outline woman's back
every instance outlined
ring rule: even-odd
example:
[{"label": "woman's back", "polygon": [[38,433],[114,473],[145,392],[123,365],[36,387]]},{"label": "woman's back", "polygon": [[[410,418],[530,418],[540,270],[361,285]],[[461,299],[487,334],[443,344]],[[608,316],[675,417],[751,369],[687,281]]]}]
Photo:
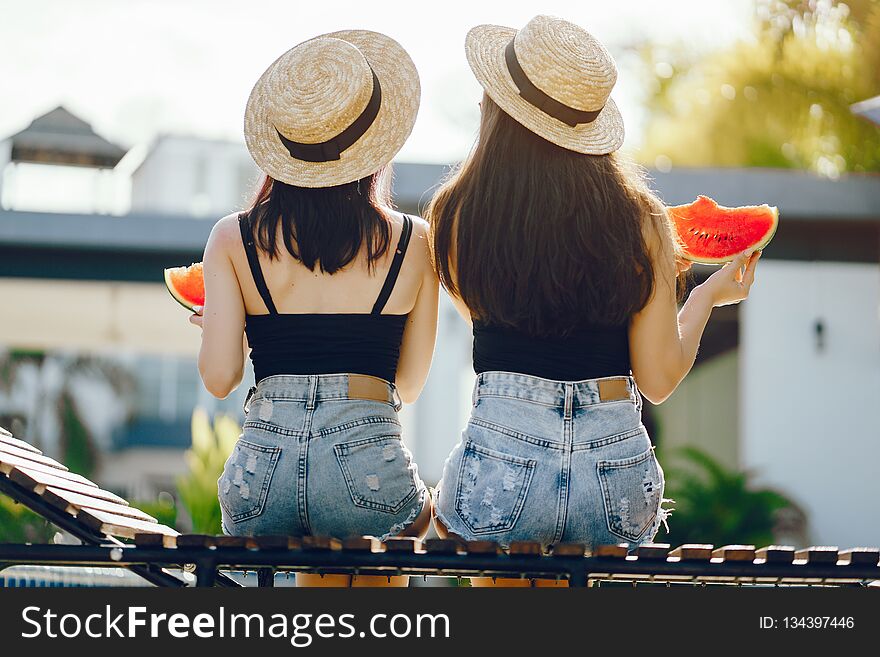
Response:
[{"label": "woman's back", "polygon": [[311,270],[299,259],[284,250],[273,259],[256,247],[248,214],[239,216],[241,243],[234,266],[245,303],[246,317],[245,326],[257,382],[273,375],[353,373],[376,377],[394,383],[396,376],[407,317],[414,307],[426,275],[432,271],[425,243],[425,224],[419,220],[417,244],[411,248],[415,222],[408,215],[389,214],[390,242],[383,255],[371,261],[365,248],[343,267],[330,274],[322,271],[320,264]]},{"label": "woman's back", "polygon": [[[318,270],[312,271],[284,250],[277,258],[271,258],[264,252],[258,252],[259,265],[278,314],[370,314],[385,282],[399,246],[405,222],[402,214],[388,210],[387,215],[391,230],[389,247],[384,255],[370,266],[364,249],[343,269],[332,274]],[[395,283],[382,312],[389,315],[406,315],[413,309],[425,272],[431,265],[427,247],[425,222],[416,218],[413,222],[412,234]],[[243,245],[234,255],[233,263],[244,301],[247,316],[265,315],[268,311],[254,280]]]}]

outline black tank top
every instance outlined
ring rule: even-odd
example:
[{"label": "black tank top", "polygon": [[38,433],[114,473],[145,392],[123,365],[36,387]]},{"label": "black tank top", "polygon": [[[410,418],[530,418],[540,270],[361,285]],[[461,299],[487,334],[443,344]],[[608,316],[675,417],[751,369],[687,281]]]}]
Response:
[{"label": "black tank top", "polygon": [[412,230],[412,219],[405,215],[402,233],[384,284],[370,313],[318,314],[282,314],[277,311],[263,276],[247,215],[242,213],[239,217],[241,234],[254,282],[269,312],[264,315],[246,315],[245,327],[257,382],[269,376],[284,374],[326,374],[349,373],[370,375],[394,382],[407,315],[381,314],[396,283],[408,246]]},{"label": "black tank top", "polygon": [[514,372],[559,381],[573,381],[630,374],[630,359],[627,326],[611,327],[587,326],[565,337],[534,337],[515,329],[483,323],[475,320],[473,326],[473,359],[474,369],[477,374],[487,371],[501,371]]}]

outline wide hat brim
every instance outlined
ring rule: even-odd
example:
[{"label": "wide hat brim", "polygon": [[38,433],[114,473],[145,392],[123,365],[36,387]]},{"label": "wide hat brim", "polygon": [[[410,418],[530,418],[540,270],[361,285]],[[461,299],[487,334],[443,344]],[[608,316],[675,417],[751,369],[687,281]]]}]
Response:
[{"label": "wide hat brim", "polygon": [[316,188],[341,185],[369,176],[390,162],[403,146],[413,129],[420,102],[420,84],[417,70],[411,58],[398,42],[384,34],[363,30],[347,30],[325,34],[315,38],[336,38],[350,43],[359,49],[375,73],[381,85],[382,97],[380,108],[375,120],[358,141],[340,154],[340,159],[326,162],[310,162],[293,158],[280,140],[269,116],[270,102],[268,81],[283,55],[266,70],[255,85],[247,102],[244,125],[245,139],[249,152],[259,168],[272,178],[296,186]]},{"label": "wide hat brim", "polygon": [[502,110],[531,131],[559,146],[579,153],[599,155],[611,153],[619,149],[623,143],[625,135],[623,119],[615,102],[610,97],[596,119],[591,122],[573,127],[547,114],[521,97],[518,89],[508,71],[505,59],[505,48],[517,33],[517,29],[492,25],[481,25],[470,29],[466,39],[466,57],[475,76],[488,95]]}]

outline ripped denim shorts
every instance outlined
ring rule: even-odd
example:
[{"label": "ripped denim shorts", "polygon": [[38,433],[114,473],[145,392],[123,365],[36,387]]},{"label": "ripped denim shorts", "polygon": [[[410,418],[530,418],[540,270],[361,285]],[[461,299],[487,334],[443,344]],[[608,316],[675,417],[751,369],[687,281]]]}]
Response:
[{"label": "ripped denim shorts", "polygon": [[477,376],[470,419],[461,439],[446,461],[436,503],[436,515],[449,531],[467,540],[493,540],[505,546],[516,540],[538,541],[547,546],[562,542],[577,542],[592,545],[627,543],[632,547],[651,541],[670,511],[662,508],[664,477],[641,419],[641,397],[632,377],[608,377],[624,381],[628,397],[611,401],[600,400],[598,379],[564,383],[510,372],[485,372]]},{"label": "ripped denim shorts", "polygon": [[[403,441],[395,403],[347,398],[348,378],[346,374],[332,375],[280,375],[263,378],[249,397],[243,431],[225,465],[218,487],[224,533],[234,535],[319,535],[339,537],[370,535],[384,538],[399,534],[417,518],[427,501],[427,490]],[[389,399],[393,399],[393,388],[389,382]]]}]

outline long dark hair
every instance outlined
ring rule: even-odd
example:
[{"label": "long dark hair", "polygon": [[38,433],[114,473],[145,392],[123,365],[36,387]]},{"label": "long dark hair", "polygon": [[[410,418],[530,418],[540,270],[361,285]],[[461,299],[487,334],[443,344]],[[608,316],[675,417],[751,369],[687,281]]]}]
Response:
[{"label": "long dark hair", "polygon": [[249,209],[252,236],[258,248],[274,259],[281,255],[281,242],[288,253],[312,271],[317,268],[324,273],[332,274],[349,265],[365,247],[368,267],[372,270],[376,262],[388,251],[391,233],[390,222],[383,209],[391,207],[390,186],[390,172],[386,166],[370,176],[347,184],[323,188],[308,188],[291,185],[265,176]]},{"label": "long dark hair", "polygon": [[651,258],[642,230],[646,221],[659,232],[661,243],[671,247],[671,229],[662,204],[649,190],[640,172],[614,155],[584,155],[556,146],[520,125],[484,94],[479,138],[468,158],[442,185],[425,212],[431,224],[435,265],[444,287],[465,302],[476,319],[521,330],[533,335],[565,335],[584,325],[622,326],[647,303],[655,286]]}]

